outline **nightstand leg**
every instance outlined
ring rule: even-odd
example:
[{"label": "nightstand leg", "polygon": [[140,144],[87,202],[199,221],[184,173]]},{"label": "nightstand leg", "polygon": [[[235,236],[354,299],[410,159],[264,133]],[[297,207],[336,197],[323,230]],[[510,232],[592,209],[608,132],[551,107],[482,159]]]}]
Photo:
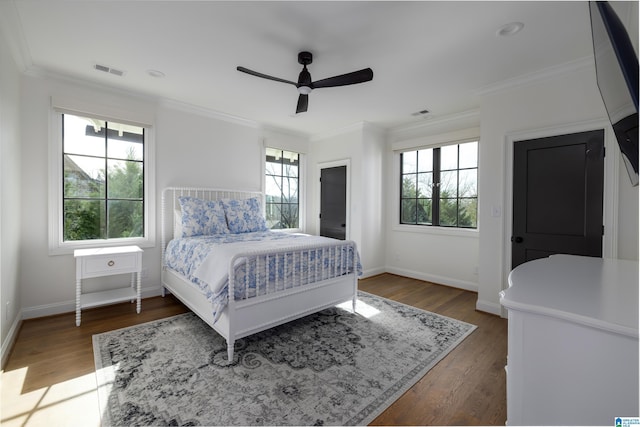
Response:
[{"label": "nightstand leg", "polygon": [[80,326],[81,322],[81,300],[80,302],[81,294],[81,279],[77,279],[76,282],[76,326]]},{"label": "nightstand leg", "polygon": [[139,273],[136,273],[137,279],[137,287],[136,291],[137,305],[136,310],[138,314],[141,312],[141,272],[137,272]]}]

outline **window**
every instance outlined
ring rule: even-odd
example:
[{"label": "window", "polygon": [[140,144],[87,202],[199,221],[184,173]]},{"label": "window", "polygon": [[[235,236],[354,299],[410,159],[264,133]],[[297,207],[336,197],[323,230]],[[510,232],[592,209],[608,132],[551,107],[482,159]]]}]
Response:
[{"label": "window", "polygon": [[401,153],[400,224],[468,228],[477,228],[477,141]]},{"label": "window", "polygon": [[52,116],[52,136],[57,143],[51,145],[50,158],[50,207],[49,248],[51,254],[71,253],[74,249],[101,246],[136,245],[147,247],[154,246],[155,210],[152,166],[149,143],[151,126],[123,120],[110,120],[106,117],[54,109]]},{"label": "window", "polygon": [[63,241],[82,241],[86,240],[140,237],[144,236],[144,128],[85,117],[62,114],[63,146]]},{"label": "window", "polygon": [[299,153],[270,148],[266,148],[265,187],[265,209],[267,226],[271,229],[295,229],[300,228],[300,219],[299,190],[300,157]]}]

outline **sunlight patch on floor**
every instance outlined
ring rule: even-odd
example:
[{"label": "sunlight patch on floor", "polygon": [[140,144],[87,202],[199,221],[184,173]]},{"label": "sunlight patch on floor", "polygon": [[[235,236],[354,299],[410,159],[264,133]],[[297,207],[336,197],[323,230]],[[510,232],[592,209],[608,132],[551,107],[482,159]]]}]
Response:
[{"label": "sunlight patch on floor", "polygon": [[[358,299],[356,306],[356,313],[361,315],[366,318],[371,318],[380,313],[380,311],[374,307],[363,302]],[[336,306],[344,310],[351,311],[352,309],[352,301],[348,301]]]},{"label": "sunlight patch on floor", "polygon": [[22,368],[2,373],[1,390],[1,410],[0,423],[3,427],[24,426],[99,426],[100,422],[95,375],[92,373],[30,392],[22,394],[23,384],[29,368]]}]

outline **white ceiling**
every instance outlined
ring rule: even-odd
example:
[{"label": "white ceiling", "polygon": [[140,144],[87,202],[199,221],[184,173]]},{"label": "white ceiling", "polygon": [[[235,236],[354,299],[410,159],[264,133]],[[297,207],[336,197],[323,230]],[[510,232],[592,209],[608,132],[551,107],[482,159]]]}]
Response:
[{"label": "white ceiling", "polygon": [[[249,2],[173,1],[1,0],[3,35],[7,38],[19,66],[26,72],[62,75],[172,101],[310,135],[339,129],[364,120],[388,129],[426,119],[411,114],[427,108],[430,119],[478,109],[478,91],[505,81],[590,57],[592,52],[587,1],[444,2],[426,1],[399,2],[367,1],[347,2],[267,1]],[[297,54],[304,49],[314,53],[314,62],[308,67],[314,81],[371,66],[375,75],[372,81],[358,85],[317,89],[310,94],[308,112],[294,115],[298,94],[294,86],[257,78],[237,71],[238,65],[295,82],[302,66],[297,63]],[[498,37],[495,32],[504,24],[521,21],[525,29],[512,37]],[[122,77],[94,70],[95,63],[126,71]],[[148,76],[149,69],[163,71],[164,79]]]}]

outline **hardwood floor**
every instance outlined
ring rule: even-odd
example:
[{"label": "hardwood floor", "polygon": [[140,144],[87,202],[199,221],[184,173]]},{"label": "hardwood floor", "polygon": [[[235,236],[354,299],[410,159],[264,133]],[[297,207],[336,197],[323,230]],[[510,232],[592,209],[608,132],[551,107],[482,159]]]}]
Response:
[{"label": "hardwood floor", "polygon": [[[72,425],[100,425],[94,370],[92,335],[182,313],[188,310],[172,296],[144,299],[141,314],[135,314],[135,304],[123,303],[83,311],[81,327],[76,327],[74,313],[24,321],[2,374],[1,389],[2,396],[0,422],[3,426]],[[399,399],[373,421],[372,425],[504,425],[506,420],[506,381],[504,367],[506,363],[507,341],[507,321],[499,317],[476,311],[475,304],[478,296],[474,293],[389,274],[384,274],[359,281],[359,288],[364,291],[447,316],[475,324],[478,328]]]}]

